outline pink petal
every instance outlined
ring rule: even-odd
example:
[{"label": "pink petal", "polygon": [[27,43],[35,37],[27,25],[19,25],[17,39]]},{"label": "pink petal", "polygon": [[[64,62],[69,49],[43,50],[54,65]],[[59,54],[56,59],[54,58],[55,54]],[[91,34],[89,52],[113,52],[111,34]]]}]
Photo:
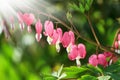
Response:
[{"label": "pink petal", "polygon": [[62,39],[62,43],[63,47],[69,47],[67,46],[71,43],[70,42],[71,37],[69,36],[69,32],[65,32],[63,35]]},{"label": "pink petal", "polygon": [[14,17],[12,15],[10,18],[10,21],[13,25],[14,21]]},{"label": "pink petal", "polygon": [[57,32],[59,35],[59,40],[61,43],[62,37],[62,29],[61,28],[57,28]]},{"label": "pink petal", "polygon": [[69,31],[69,34],[71,38],[70,40],[72,41],[70,41],[73,45],[75,43],[75,39],[74,34],[72,31]]},{"label": "pink petal", "polygon": [[61,41],[62,36],[62,32],[61,28],[56,28],[58,29],[54,30],[52,38],[53,39],[52,44],[56,44],[56,42],[60,43]]},{"label": "pink petal", "polygon": [[118,40],[120,40],[120,32],[118,35]]},{"label": "pink petal", "polygon": [[57,40],[59,37],[59,35],[56,30],[54,30],[52,38],[53,40],[52,39],[52,44],[56,44]]},{"label": "pink petal", "polygon": [[44,26],[45,32],[43,33],[47,36],[51,36],[50,37],[53,35],[54,27],[53,22],[51,21],[47,21],[49,20],[45,21]]},{"label": "pink petal", "polygon": [[98,57],[98,63],[103,66],[105,66],[103,67],[107,66],[108,63],[107,62],[106,58],[104,54],[99,54]]},{"label": "pink petal", "polygon": [[89,59],[89,64],[94,65],[92,66],[97,66],[98,64],[97,55],[94,54],[90,56]]},{"label": "pink petal", "polygon": [[36,33],[39,34],[41,33],[42,29],[42,24],[40,20],[39,19],[35,25]]},{"label": "pink petal", "polygon": [[114,45],[116,49],[117,49],[119,45],[118,42],[119,41],[115,41]]},{"label": "pink petal", "polygon": [[23,23],[23,14],[20,12],[17,13],[17,14],[19,22],[19,23]]},{"label": "pink petal", "polygon": [[111,58],[113,54],[110,52],[106,52],[102,53],[106,56],[105,57],[109,58],[107,57]]},{"label": "pink petal", "polygon": [[85,58],[86,54],[86,49],[84,44],[79,44],[78,47],[78,55],[81,59]]},{"label": "pink petal", "polygon": [[74,44],[75,36],[74,38],[74,33],[71,31],[67,32],[66,31],[63,35],[62,39],[62,43],[63,47],[68,47],[69,44]]},{"label": "pink petal", "polygon": [[78,55],[76,54],[78,53],[77,46],[76,45],[72,45],[72,48],[69,54],[68,53],[68,58],[71,60],[75,60],[76,59]]},{"label": "pink petal", "polygon": [[23,19],[24,21],[27,25],[28,26],[29,26],[33,23],[35,18],[34,15],[35,14],[29,13],[31,14],[26,13],[23,15]]}]

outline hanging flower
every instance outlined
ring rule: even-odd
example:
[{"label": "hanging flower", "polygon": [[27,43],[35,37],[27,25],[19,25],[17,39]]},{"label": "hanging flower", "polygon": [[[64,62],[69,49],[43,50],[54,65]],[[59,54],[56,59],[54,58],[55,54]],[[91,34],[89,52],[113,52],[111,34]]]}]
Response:
[{"label": "hanging flower", "polygon": [[72,60],[76,60],[77,66],[80,66],[81,64],[79,60],[82,59],[84,59],[86,55],[86,50],[85,45],[80,43],[80,45],[79,43],[77,47],[77,45],[72,45],[70,53],[68,55],[69,59]]},{"label": "hanging flower", "polygon": [[56,49],[58,53],[60,50],[60,45],[62,37],[62,29],[60,28],[56,28],[58,29],[54,30],[52,37],[52,44],[55,44],[56,45]]},{"label": "hanging flower", "polygon": [[98,64],[98,62],[97,55],[94,54],[90,56],[89,60],[89,64],[94,65],[92,66],[97,66]]},{"label": "hanging flower", "polygon": [[102,65],[102,66],[106,67],[108,64],[106,57],[104,54],[99,54],[98,57],[98,64]]},{"label": "hanging flower", "polygon": [[14,21],[14,17],[12,15],[10,18],[10,22],[11,24],[10,25],[12,30],[14,30],[15,26]]},{"label": "hanging flower", "polygon": [[56,49],[58,53],[60,50],[60,45],[59,44],[61,43],[62,35],[62,29],[60,28],[54,29],[54,26],[52,21],[47,21],[49,20],[45,21],[44,28],[45,30],[44,35],[47,36],[47,42],[50,44],[56,45]]},{"label": "hanging flower", "polygon": [[39,19],[35,25],[36,33],[36,40],[39,42],[42,36],[41,32],[42,30],[42,24],[40,20]]},{"label": "hanging flower", "polygon": [[20,12],[17,13],[19,23],[20,29],[23,30],[24,28],[23,16],[24,15]]},{"label": "hanging flower", "polygon": [[44,31],[45,29],[44,35],[47,36],[47,41],[50,45],[52,42],[52,37],[54,30],[54,26],[52,21],[47,21],[49,20],[45,21],[44,26]]},{"label": "hanging flower", "polygon": [[62,39],[62,43],[63,47],[65,47],[68,53],[70,52],[72,44],[73,46],[75,42],[75,40],[74,33],[71,31],[67,32],[66,31],[63,35]]},{"label": "hanging flower", "polygon": [[99,55],[94,54],[90,56],[89,60],[89,64],[94,65],[92,66],[97,66],[98,64],[104,66],[105,68],[108,64],[108,63],[106,59],[106,56],[103,54],[97,54]]},{"label": "hanging flower", "polygon": [[31,14],[25,13],[23,16],[23,21],[27,24],[28,28],[27,26],[28,33],[29,32],[33,31],[31,30],[31,26],[34,21],[35,17],[34,18],[34,14],[30,13]]}]

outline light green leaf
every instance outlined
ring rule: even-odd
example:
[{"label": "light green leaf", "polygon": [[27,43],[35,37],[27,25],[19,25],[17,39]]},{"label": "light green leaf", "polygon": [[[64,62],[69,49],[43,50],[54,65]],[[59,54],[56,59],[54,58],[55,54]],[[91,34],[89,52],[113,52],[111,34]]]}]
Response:
[{"label": "light green leaf", "polygon": [[108,76],[101,76],[97,78],[99,79],[97,80],[108,80],[112,77]]},{"label": "light green leaf", "polygon": [[69,12],[68,11],[66,15],[68,20],[71,20],[72,16],[73,15]]},{"label": "light green leaf", "polygon": [[83,13],[85,12],[85,8],[84,7],[80,2],[79,6],[80,12]]},{"label": "light green leaf", "polygon": [[77,80],[97,80],[97,78],[93,76],[89,75],[85,75],[83,76],[79,79]]}]

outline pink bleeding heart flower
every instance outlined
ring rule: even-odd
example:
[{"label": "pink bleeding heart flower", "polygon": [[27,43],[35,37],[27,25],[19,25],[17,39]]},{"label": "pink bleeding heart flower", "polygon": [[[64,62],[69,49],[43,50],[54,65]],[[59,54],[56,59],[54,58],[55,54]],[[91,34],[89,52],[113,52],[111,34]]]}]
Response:
[{"label": "pink bleeding heart flower", "polygon": [[92,66],[97,66],[98,64],[98,62],[97,55],[94,54],[90,56],[89,59],[89,64],[94,65]]},{"label": "pink bleeding heart flower", "polygon": [[108,63],[106,59],[106,56],[104,54],[100,54],[96,55],[94,54],[90,56],[89,60],[89,64],[94,65],[92,66],[97,66],[98,64],[104,66],[105,68],[108,64]]},{"label": "pink bleeding heart flower", "polygon": [[54,31],[54,26],[52,21],[47,20],[46,22],[45,20],[44,27],[44,31],[45,29],[44,35],[47,36],[47,41],[50,45],[51,44],[53,39],[52,40],[52,36]]},{"label": "pink bleeding heart flower", "polygon": [[99,54],[98,57],[98,64],[99,64],[105,67],[109,64],[108,63],[106,59],[106,56],[103,54]]},{"label": "pink bleeding heart flower", "polygon": [[81,64],[79,60],[80,59],[84,59],[86,55],[86,50],[85,45],[80,43],[80,45],[79,43],[77,47],[77,45],[73,45],[71,46],[71,50],[69,54],[68,53],[68,58],[71,60],[76,60],[77,66],[80,66]]},{"label": "pink bleeding heart flower", "polygon": [[[63,35],[62,39],[62,43],[63,47],[65,47],[67,51],[69,53],[71,49],[71,46],[74,45],[75,41],[74,33],[71,31],[67,32],[66,31]],[[66,47],[67,47],[68,48],[66,48]]]},{"label": "pink bleeding heart flower", "polygon": [[34,21],[35,17],[34,18],[34,14],[30,13],[31,14],[25,13],[23,16],[23,21],[27,24],[28,28],[27,28],[29,33],[30,32],[32,31],[30,26],[31,26]]},{"label": "pink bleeding heart flower", "polygon": [[23,30],[24,28],[23,16],[24,15],[20,12],[17,13],[19,23],[20,29]]},{"label": "pink bleeding heart flower", "polygon": [[10,18],[11,28],[13,31],[15,27],[14,22],[14,17],[12,15]]},{"label": "pink bleeding heart flower", "polygon": [[36,40],[39,42],[42,36],[41,31],[42,33],[42,24],[40,20],[39,19],[35,25],[36,33]]},{"label": "pink bleeding heart flower", "polygon": [[51,38],[52,38],[52,44],[55,44],[56,46],[57,52],[61,51],[60,50],[60,45],[59,44],[61,43],[62,35],[62,29],[60,28],[56,28],[58,29],[54,30],[53,34]]},{"label": "pink bleeding heart flower", "polygon": [[45,20],[44,28],[45,30],[44,35],[46,36],[50,36],[50,38],[53,34],[54,28],[53,22],[48,20],[46,22]]}]

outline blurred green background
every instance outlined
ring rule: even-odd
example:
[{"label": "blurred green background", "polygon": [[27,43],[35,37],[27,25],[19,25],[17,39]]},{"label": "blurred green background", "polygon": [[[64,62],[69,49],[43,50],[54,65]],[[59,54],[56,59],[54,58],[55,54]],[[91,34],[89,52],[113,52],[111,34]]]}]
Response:
[{"label": "blurred green background", "polygon": [[[4,33],[1,33],[0,36],[0,80],[43,80],[44,76],[42,75],[46,73],[48,74],[49,72],[50,74],[54,71],[58,70],[61,65],[64,64],[64,66],[71,66],[76,65],[75,62],[76,61],[71,61],[68,59],[66,50],[61,46],[61,50],[58,54],[56,51],[55,46],[51,45],[48,45],[47,41],[46,43],[46,37],[43,36],[43,37],[39,43],[35,40],[35,32],[33,28],[33,33],[29,34],[26,30],[26,29],[22,32],[18,29],[14,30],[16,31],[10,31],[12,35],[12,37],[8,39],[5,38]],[[116,32],[119,27],[120,29],[120,22],[116,19],[120,17],[120,1],[118,0],[108,0],[110,1],[104,0],[94,0],[90,11],[90,17],[96,33],[99,40],[101,44],[108,47],[112,45],[114,38]],[[71,24],[67,21],[66,16],[67,11],[71,12],[72,16],[72,21],[75,27],[77,28],[81,35],[82,35],[95,41],[90,29],[87,21],[85,17],[82,13],[72,10],[69,9],[68,4],[71,2],[75,2],[78,0],[44,0],[49,3],[55,8],[56,12],[53,13],[54,16],[57,17],[66,23],[70,26]],[[84,60],[80,60],[82,61],[82,64],[87,64],[88,60],[88,57],[92,54],[96,52],[96,46],[93,45],[81,39],[79,39],[75,42],[78,43],[84,43],[86,46],[87,52],[87,56]],[[58,24],[58,27],[61,27],[64,31],[69,30],[60,24]],[[43,19],[42,22],[43,24],[45,19]],[[98,51],[102,52],[101,50]]]}]

